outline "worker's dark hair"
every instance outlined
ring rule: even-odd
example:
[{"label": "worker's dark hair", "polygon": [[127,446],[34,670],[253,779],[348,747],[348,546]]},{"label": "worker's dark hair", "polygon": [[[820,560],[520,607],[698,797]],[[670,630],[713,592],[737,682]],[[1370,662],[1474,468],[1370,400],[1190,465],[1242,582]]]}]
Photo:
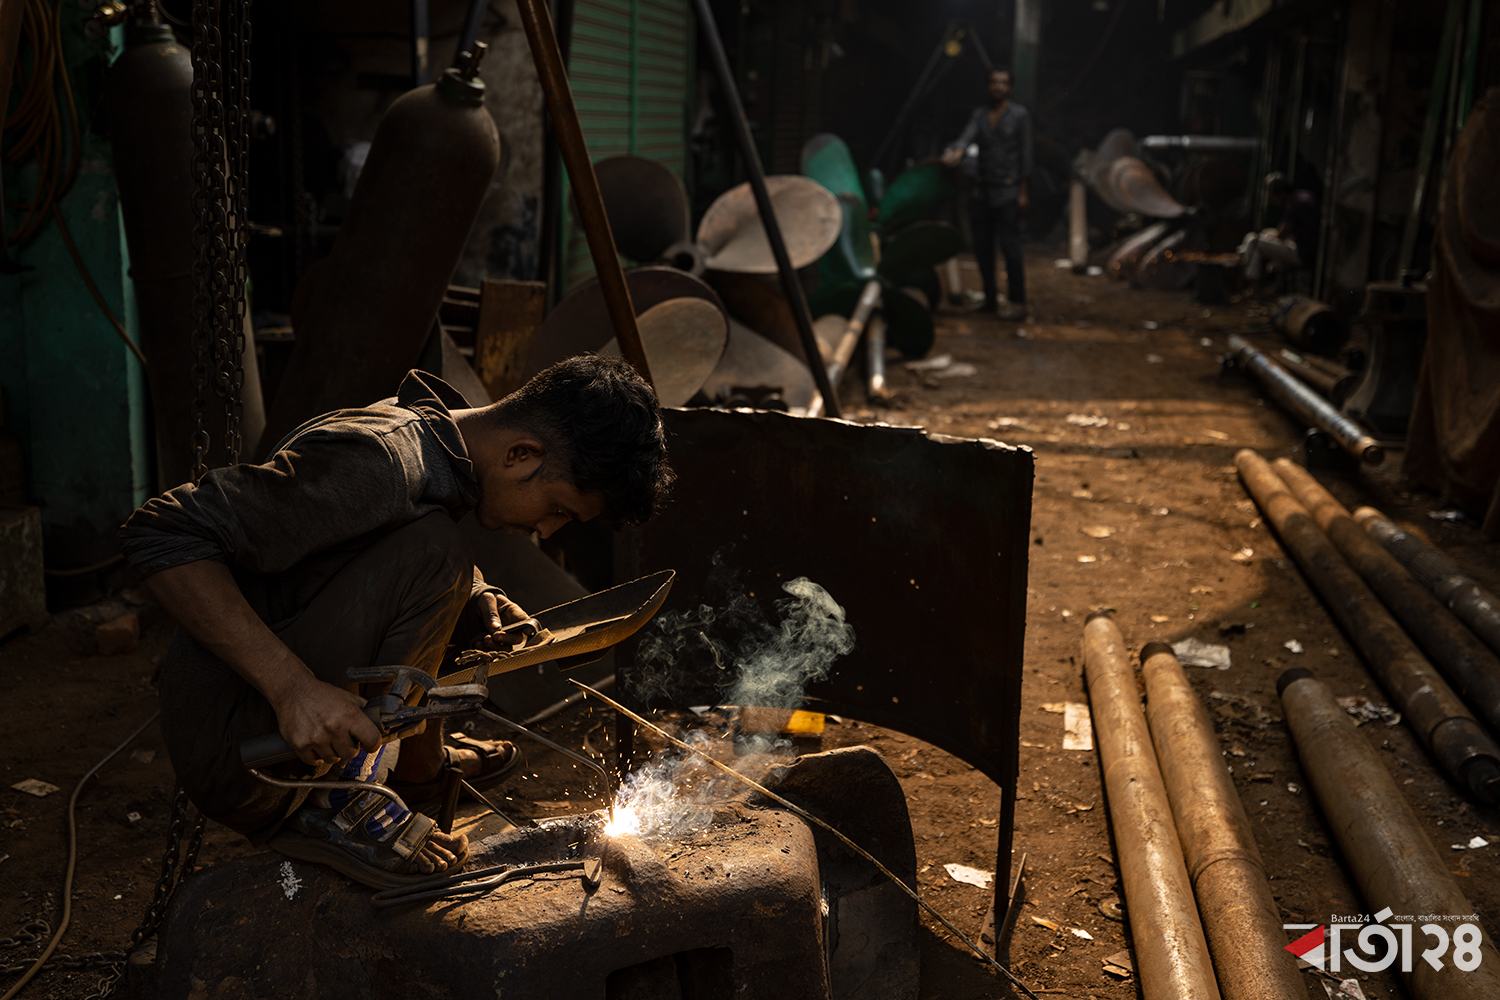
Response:
[{"label": "worker's dark hair", "polygon": [[494,406],[491,419],[498,425],[521,428],[536,435],[548,451],[543,476],[566,475],[578,490],[603,494],[605,516],[616,525],[643,523],[664,503],[675,475],[668,465],[663,424],[655,393],[631,365],[619,359],[584,354],[558,363],[542,371]]},{"label": "worker's dark hair", "polygon": [[1005,73],[1014,83],[1014,75],[1012,71],[1008,66],[996,65],[987,70],[985,74],[985,79],[986,83],[996,73]]}]

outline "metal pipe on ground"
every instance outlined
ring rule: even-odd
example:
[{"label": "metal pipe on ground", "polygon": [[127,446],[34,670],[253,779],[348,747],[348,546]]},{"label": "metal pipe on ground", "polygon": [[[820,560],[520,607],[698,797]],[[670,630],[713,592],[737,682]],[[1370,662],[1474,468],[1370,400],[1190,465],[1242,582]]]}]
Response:
[{"label": "metal pipe on ground", "polygon": [[1406,567],[1408,571],[1495,651],[1500,654],[1500,599],[1460,571],[1456,564],[1421,540],[1401,529],[1376,509],[1364,505],[1354,511],[1352,517]]},{"label": "metal pipe on ground", "polygon": [[886,401],[889,397],[886,379],[886,334],[883,318],[876,316],[870,325],[867,341],[868,398],[873,401]]},{"label": "metal pipe on ground", "polygon": [[1277,362],[1298,378],[1315,389],[1335,406],[1341,406],[1359,382],[1359,376],[1352,372],[1346,371],[1339,375],[1330,372],[1322,366],[1313,364],[1305,357],[1286,349],[1281,349],[1278,353]]},{"label": "metal pipe on ground", "polygon": [[[831,358],[827,359],[826,368],[828,380],[835,391],[874,312],[881,305],[881,288],[879,280],[870,280],[864,287]],[[826,406],[822,394],[814,398],[809,406],[807,415],[811,417],[823,417]]]},{"label": "metal pipe on ground", "polygon": [[1136,967],[1144,1000],[1216,1000],[1220,996],[1167,794],[1137,692],[1135,679],[1120,631],[1105,612],[1095,612],[1086,621],[1082,646],[1091,708],[1130,921]]},{"label": "metal pipe on ground", "polygon": [[649,384],[652,380],[633,305],[616,249],[594,168],[588,152],[548,6],[541,0],[517,0],[517,9],[531,51],[553,125],[556,142],[571,183],[579,216],[622,355]]},{"label": "metal pipe on ground", "polygon": [[1210,719],[1169,645],[1154,641],[1140,651],[1147,696],[1146,713],[1157,758],[1224,1000],[1307,1000],[1308,992],[1294,957],[1286,949],[1287,937],[1248,818],[1226,766]]},{"label": "metal pipe on ground", "polygon": [[1260,379],[1275,399],[1301,419],[1325,431],[1347,452],[1367,464],[1377,465],[1384,461],[1384,451],[1380,444],[1361,427],[1341,414],[1312,390],[1273,362],[1241,336],[1230,335],[1229,346],[1240,365]]},{"label": "metal pipe on ground", "polygon": [[1466,627],[1391,554],[1355,522],[1346,509],[1304,469],[1282,457],[1272,466],[1352,567],[1360,574],[1454,687],[1465,703],[1489,724],[1491,732],[1500,733],[1500,659]]},{"label": "metal pipe on ground", "polygon": [[1323,600],[1430,754],[1458,785],[1480,800],[1491,804],[1500,799],[1500,746],[1481,728],[1476,719],[1341,555],[1267,462],[1251,449],[1238,452],[1234,461],[1247,488],[1312,586]]},{"label": "metal pipe on ground", "polygon": [[[1308,782],[1371,913],[1457,917],[1476,912],[1464,895],[1375,751],[1336,702],[1329,688],[1303,667],[1284,671],[1277,684],[1287,722]],[[1402,975],[1415,1000],[1492,1000],[1500,995],[1500,957],[1485,934],[1477,967],[1465,973],[1453,963],[1451,954],[1436,970],[1425,960],[1414,960]],[[1445,933],[1456,929],[1450,924],[1443,927]]]}]

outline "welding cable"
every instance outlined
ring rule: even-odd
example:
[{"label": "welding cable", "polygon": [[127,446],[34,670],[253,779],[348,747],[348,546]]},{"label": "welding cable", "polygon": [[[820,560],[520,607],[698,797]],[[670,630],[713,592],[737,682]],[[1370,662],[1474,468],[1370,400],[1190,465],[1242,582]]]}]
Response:
[{"label": "welding cable", "polygon": [[575,679],[568,680],[578,688],[591,694],[619,712],[680,748],[698,756],[717,769],[786,807],[799,816],[831,834],[856,853],[871,863],[919,906],[957,937],[984,961],[995,968],[1003,977],[1033,1000],[1039,1000],[1036,994],[998,960],[985,952],[949,920],[921,898],[919,894],[871,854],[840,831],[810,812],[696,748],[678,739],[606,695]]},{"label": "welding cable", "polygon": [[371,898],[372,907],[382,909],[422,901],[485,892],[509,881],[537,874],[585,869],[586,861],[566,861],[521,866],[499,865],[376,892]]},{"label": "welding cable", "polygon": [[76,805],[83,787],[93,776],[154,723],[161,714],[158,710],[89,770],[77,783],[70,798],[67,809],[68,834],[69,838],[68,858],[62,896],[63,910],[60,924],[46,947],[33,964],[14,985],[1,996],[0,1000],[12,1000],[46,963],[70,925],[72,889],[77,857]]}]

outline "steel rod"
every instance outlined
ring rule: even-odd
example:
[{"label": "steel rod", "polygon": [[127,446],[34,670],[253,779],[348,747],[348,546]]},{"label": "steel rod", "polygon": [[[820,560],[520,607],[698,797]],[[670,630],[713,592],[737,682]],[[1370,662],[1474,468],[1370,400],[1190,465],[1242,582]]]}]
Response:
[{"label": "steel rod", "polygon": [[[826,369],[822,362],[804,291],[792,266],[765,182],[764,172],[708,0],[693,0],[693,7],[713,62],[717,78],[762,223],[777,266],[783,293],[791,309],[803,350],[818,390],[825,402],[826,415],[835,419],[841,415]],[[536,4],[540,0],[518,0],[523,4]]]},{"label": "steel rod", "polygon": [[533,57],[553,126],[555,139],[575,195],[580,225],[584,232],[622,355],[654,387],[631,297],[619,259],[595,173],[584,138],[547,4],[542,0],[517,0],[517,8]]},{"label": "steel rod", "polygon": [[[1371,914],[1433,915],[1440,919],[1461,917],[1476,912],[1451,875],[1375,750],[1337,703],[1328,687],[1303,667],[1284,671],[1277,684],[1288,727],[1311,789]],[[1478,966],[1466,974],[1453,965],[1451,951],[1439,971],[1418,956],[1425,938],[1421,919],[1415,919],[1413,961],[1396,965],[1415,1000],[1492,1000],[1500,995],[1500,958],[1486,934],[1479,947]],[[1346,932],[1340,946],[1355,948],[1354,934]],[[1446,934],[1458,929],[1455,923],[1439,924]],[[1341,973],[1353,975],[1346,959]]]},{"label": "steel rod", "polygon": [[868,398],[874,401],[886,401],[889,397],[886,379],[886,327],[882,317],[876,315],[870,323],[867,344]]},{"label": "steel rod", "polygon": [[1148,1000],[1217,1000],[1220,996],[1167,793],[1138,695],[1134,676],[1119,628],[1106,612],[1095,612],[1086,620],[1082,648],[1090,705],[1128,912],[1141,993]]},{"label": "steel rod", "polygon": [[1197,904],[1224,1000],[1307,1000],[1308,992],[1294,957],[1285,948],[1288,942],[1250,822],[1227,767],[1210,719],[1169,645],[1153,641],[1140,652],[1147,697],[1147,720]]},{"label": "steel rod", "polygon": [[1398,274],[1410,271],[1422,218],[1422,212],[1442,116],[1444,95],[1448,89],[1449,66],[1457,40],[1461,19],[1462,0],[1449,0],[1435,68],[1432,80],[1418,155],[1417,169],[1410,210],[1404,224],[1398,259]]},{"label": "steel rod", "polygon": [[1349,563],[1369,585],[1448,680],[1465,703],[1489,725],[1491,732],[1500,733],[1500,659],[1427,589],[1411,575],[1401,563],[1355,522],[1346,509],[1304,469],[1286,459],[1278,459],[1272,466]]},{"label": "steel rod", "polygon": [[1228,341],[1230,349],[1244,368],[1258,378],[1278,401],[1300,418],[1328,433],[1345,451],[1367,464],[1377,465],[1384,461],[1384,448],[1359,425],[1345,417],[1314,391],[1276,364],[1242,337],[1232,334]]},{"label": "steel rod", "polygon": [[1456,564],[1424,542],[1400,528],[1374,508],[1366,506],[1355,510],[1352,516],[1362,527],[1405,566],[1407,570],[1493,650],[1500,654],[1500,599],[1460,571]]},{"label": "steel rod", "polygon": [[[830,385],[835,391],[851,360],[860,338],[864,333],[873,313],[881,305],[881,288],[879,280],[870,280],[865,286],[833,352],[833,356],[827,360],[826,367]],[[812,400],[807,415],[811,417],[822,416],[826,408],[824,397],[820,395]]]},{"label": "steel rod", "polygon": [[1309,582],[1358,649],[1370,669],[1433,758],[1457,784],[1479,800],[1489,803],[1500,801],[1500,748],[1391,616],[1371,590],[1343,558],[1268,463],[1255,451],[1245,448],[1234,457],[1244,484]]}]

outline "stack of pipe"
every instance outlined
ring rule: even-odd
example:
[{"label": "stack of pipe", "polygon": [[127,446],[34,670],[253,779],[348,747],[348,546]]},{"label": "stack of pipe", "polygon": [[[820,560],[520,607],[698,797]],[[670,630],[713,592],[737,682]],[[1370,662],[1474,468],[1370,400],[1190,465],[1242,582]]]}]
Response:
[{"label": "stack of pipe", "polygon": [[1082,645],[1091,705],[1133,939],[1148,945],[1136,949],[1136,967],[1145,1000],[1208,1000],[1222,995],[1225,1000],[1307,1000],[1308,994],[1292,958],[1250,825],[1218,748],[1211,724],[1169,646],[1153,642],[1142,651],[1150,718],[1141,710],[1135,677],[1118,627],[1103,611],[1088,617]]},{"label": "stack of pipe", "polygon": [[[1420,620],[1442,610],[1435,602],[1422,603],[1415,589],[1404,585],[1398,573],[1367,540],[1337,502],[1295,465],[1282,459],[1274,469],[1256,451],[1245,449],[1234,459],[1245,485],[1312,586],[1322,598],[1431,755],[1459,786],[1484,803],[1500,802],[1500,747],[1370,587],[1381,592],[1460,686],[1490,713],[1500,688],[1500,673],[1476,643],[1468,643],[1450,626]],[[1318,514],[1310,513],[1283,475]]]},{"label": "stack of pipe", "polygon": [[[1295,668],[1281,674],[1278,690],[1303,769],[1371,914],[1416,918],[1415,934],[1431,936],[1420,915],[1461,917],[1475,912],[1423,830],[1388,771],[1325,686],[1307,669]],[[1407,953],[1414,958],[1397,965],[1415,1000],[1492,1000],[1500,995],[1500,957],[1487,937],[1481,937],[1476,964],[1468,972],[1459,967],[1452,952],[1436,961],[1411,954],[1423,951],[1424,940],[1420,936]],[[1437,925],[1445,935],[1457,927]]]},{"label": "stack of pipe", "polygon": [[1239,335],[1231,335],[1228,340],[1230,351],[1240,365],[1262,382],[1277,401],[1305,423],[1325,432],[1349,454],[1367,464],[1377,465],[1384,461],[1384,451],[1380,444],[1359,425],[1343,415],[1307,385],[1293,376]]}]

